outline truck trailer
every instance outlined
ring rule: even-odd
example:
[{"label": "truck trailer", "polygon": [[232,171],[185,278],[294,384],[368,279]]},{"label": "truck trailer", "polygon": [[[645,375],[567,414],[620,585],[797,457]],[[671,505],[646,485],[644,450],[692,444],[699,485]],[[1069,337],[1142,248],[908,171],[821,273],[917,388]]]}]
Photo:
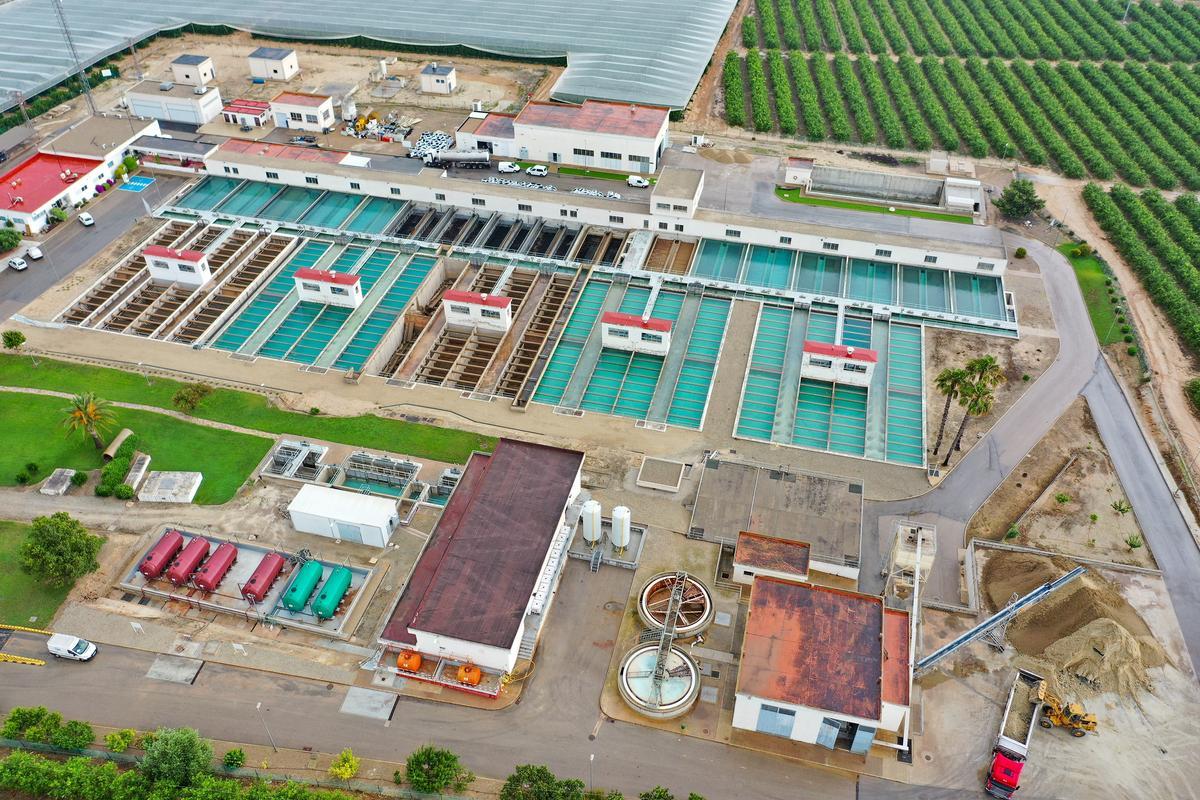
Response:
[{"label": "truck trailer", "polygon": [[424,164],[429,167],[442,168],[448,167],[486,169],[490,168],[490,153],[486,150],[469,150],[465,151],[446,151],[427,153],[423,158]]},{"label": "truck trailer", "polygon": [[1026,670],[1018,669],[1016,678],[1010,691],[998,734],[992,752],[992,758],[984,788],[990,796],[1009,800],[1020,787],[1020,776],[1027,759],[1029,744],[1033,731],[1037,727],[1041,704],[1038,697],[1038,689],[1045,682],[1042,677]]}]

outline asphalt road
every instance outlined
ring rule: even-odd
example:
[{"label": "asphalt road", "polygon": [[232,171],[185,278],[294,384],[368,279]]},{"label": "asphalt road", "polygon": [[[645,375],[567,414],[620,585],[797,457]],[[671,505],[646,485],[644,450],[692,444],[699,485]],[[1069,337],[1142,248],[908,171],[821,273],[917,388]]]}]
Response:
[{"label": "asphalt road", "polygon": [[20,309],[88,261],[127,231],[136,219],[147,213],[142,199],[153,209],[181,186],[185,179],[180,177],[156,175],[154,184],[142,192],[114,191],[86,207],[96,220],[94,227],[86,228],[73,219],[61,225],[48,235],[41,246],[45,256],[41,261],[29,261],[29,268],[23,272],[8,270],[0,272],[0,320],[8,319]]}]

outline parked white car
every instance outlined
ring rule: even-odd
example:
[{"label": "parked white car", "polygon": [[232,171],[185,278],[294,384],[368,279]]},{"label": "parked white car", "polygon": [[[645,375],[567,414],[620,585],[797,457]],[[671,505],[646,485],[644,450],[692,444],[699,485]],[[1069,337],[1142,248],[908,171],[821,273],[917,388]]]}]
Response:
[{"label": "parked white car", "polygon": [[543,165],[532,165],[525,170],[527,174],[534,177],[544,177],[548,175],[548,168]]},{"label": "parked white car", "polygon": [[27,263],[23,258],[15,257],[8,260],[7,264],[7,268],[13,269],[15,271],[25,271],[29,265]]},{"label": "parked white car", "polygon": [[629,187],[636,188],[646,188],[650,186],[650,182],[646,179],[636,175],[631,175],[627,177],[626,183]]},{"label": "parked white car", "polygon": [[501,161],[498,165],[498,171],[501,173],[519,173],[521,169],[517,163],[508,161]]},{"label": "parked white car", "polygon": [[28,249],[25,254],[25,258],[32,260],[41,260],[44,254],[39,247],[33,246]]},{"label": "parked white car", "polygon": [[78,219],[81,224],[86,227],[90,227],[94,225],[95,221],[91,214],[87,212],[82,212],[78,215]]},{"label": "parked white car", "polygon": [[89,661],[97,654],[98,650],[96,645],[84,639],[75,636],[64,634],[52,634],[47,641],[47,651],[56,658],[83,661]]}]

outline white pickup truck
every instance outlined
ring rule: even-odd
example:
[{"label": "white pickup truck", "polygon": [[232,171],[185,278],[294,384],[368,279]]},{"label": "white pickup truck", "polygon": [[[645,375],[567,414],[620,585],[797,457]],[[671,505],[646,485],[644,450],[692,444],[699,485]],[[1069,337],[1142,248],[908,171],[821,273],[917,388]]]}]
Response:
[{"label": "white pickup truck", "polygon": [[89,661],[97,654],[98,649],[95,644],[81,638],[65,634],[52,634],[47,641],[47,649],[53,657],[81,661]]}]

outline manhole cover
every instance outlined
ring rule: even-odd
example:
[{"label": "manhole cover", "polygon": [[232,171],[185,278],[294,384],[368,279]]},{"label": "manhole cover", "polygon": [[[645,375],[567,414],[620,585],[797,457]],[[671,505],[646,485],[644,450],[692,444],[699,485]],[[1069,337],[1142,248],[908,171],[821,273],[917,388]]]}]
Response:
[{"label": "manhole cover", "polygon": [[615,601],[609,601],[604,604],[603,608],[607,611],[618,611],[622,609],[623,605]]},{"label": "manhole cover", "polygon": [[926,762],[932,762],[933,758],[932,754],[928,753],[924,753],[923,757]]}]

